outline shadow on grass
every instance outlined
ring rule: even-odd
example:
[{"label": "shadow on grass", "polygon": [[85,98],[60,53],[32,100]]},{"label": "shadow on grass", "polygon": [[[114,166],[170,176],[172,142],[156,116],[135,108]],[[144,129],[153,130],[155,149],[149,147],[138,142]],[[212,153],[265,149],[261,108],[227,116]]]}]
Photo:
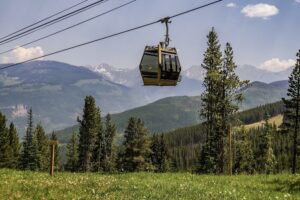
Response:
[{"label": "shadow on grass", "polygon": [[299,193],[300,191],[300,176],[297,176],[290,179],[284,179],[276,178],[271,181],[268,181],[268,183],[274,186],[276,191],[287,192]]}]

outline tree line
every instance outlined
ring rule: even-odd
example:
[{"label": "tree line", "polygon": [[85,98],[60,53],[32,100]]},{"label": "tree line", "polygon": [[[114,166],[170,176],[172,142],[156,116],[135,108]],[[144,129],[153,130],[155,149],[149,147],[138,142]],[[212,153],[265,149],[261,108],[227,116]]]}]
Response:
[{"label": "tree line", "polygon": [[[27,124],[26,133],[21,144],[15,125],[11,122],[8,128],[7,126],[7,121],[5,116],[1,112],[0,115],[0,168],[5,168],[20,169],[25,170],[42,171],[49,170],[50,166],[50,149],[48,143],[48,139],[46,136],[44,129],[40,123],[34,126],[33,121],[33,114],[32,109],[29,109],[28,114],[28,120]],[[57,170],[59,167],[59,159],[58,148],[55,148],[56,154],[55,161]],[[50,139],[57,140],[55,133],[53,132]]]},{"label": "tree line", "polygon": [[169,170],[169,159],[167,147],[163,135],[154,135],[151,138],[142,120],[137,118],[130,118],[126,129],[124,132],[124,137],[121,145],[115,144],[116,128],[113,122],[112,122],[110,114],[106,115],[104,124],[102,121],[100,108],[96,106],[95,99],[91,96],[86,96],[84,105],[82,119],[78,118],[79,128],[78,138],[74,133],[67,146],[67,160],[66,169],[75,172],[113,172],[117,171],[124,172],[147,171],[154,171],[161,172]]}]

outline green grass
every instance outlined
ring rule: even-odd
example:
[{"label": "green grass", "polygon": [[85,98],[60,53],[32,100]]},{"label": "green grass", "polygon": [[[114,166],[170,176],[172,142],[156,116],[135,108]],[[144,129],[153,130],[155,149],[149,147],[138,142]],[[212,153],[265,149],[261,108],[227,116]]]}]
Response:
[{"label": "green grass", "polygon": [[220,199],[224,200],[228,199],[232,200],[253,199],[257,200],[262,199],[300,199],[300,176],[285,175],[275,175],[267,176],[263,175],[247,176],[243,175],[230,177],[226,176],[195,175],[188,173],[168,173],[164,174],[144,173],[119,174],[107,175],[87,173],[86,174],[56,173],[54,177],[50,177],[47,173],[27,172],[8,170],[0,170],[0,199],[35,199],[39,200],[46,199],[136,199],[151,199],[155,200],[162,199],[185,199],[189,200],[195,199],[208,200]]}]

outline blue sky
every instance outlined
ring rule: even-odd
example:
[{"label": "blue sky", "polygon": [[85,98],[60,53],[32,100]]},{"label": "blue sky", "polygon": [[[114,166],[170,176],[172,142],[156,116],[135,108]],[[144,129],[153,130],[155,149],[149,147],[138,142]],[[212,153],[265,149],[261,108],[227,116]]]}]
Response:
[{"label": "blue sky", "polygon": [[[235,51],[235,58],[238,65],[248,64],[274,71],[280,71],[292,65],[296,53],[300,47],[300,28],[299,24],[300,14],[300,0],[226,0],[221,3],[174,19],[171,25],[170,32],[172,41],[170,45],[178,48],[184,70],[191,66],[201,64],[206,46],[206,36],[211,27],[215,27],[223,47],[227,41],[231,43]],[[41,54],[45,54],[83,42],[95,39],[133,27],[210,2],[210,0],[139,0],[135,3],[76,28],[32,45],[15,52],[0,56],[0,62],[14,62]],[[96,65],[102,63],[107,63],[116,67],[132,68],[138,66],[145,45],[154,45],[164,38],[165,27],[160,24],[156,25],[124,35],[46,58],[48,60],[56,60],[77,65]],[[3,36],[80,1],[79,0],[6,0],[0,2],[0,36]],[[77,16],[9,44],[0,46],[1,51],[45,35],[105,11],[128,1],[124,0],[110,0],[105,3]],[[97,0],[90,0],[86,3],[93,2]]]}]

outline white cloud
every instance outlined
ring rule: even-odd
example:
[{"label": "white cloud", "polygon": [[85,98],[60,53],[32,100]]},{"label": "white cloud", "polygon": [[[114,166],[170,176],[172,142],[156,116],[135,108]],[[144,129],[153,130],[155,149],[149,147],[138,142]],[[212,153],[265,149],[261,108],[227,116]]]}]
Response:
[{"label": "white cloud", "polygon": [[11,115],[13,119],[21,117],[23,117],[27,116],[28,111],[27,110],[26,106],[22,105],[24,104],[20,104],[18,105],[13,107],[12,115]]},{"label": "white cloud", "polygon": [[295,2],[300,3],[300,0],[295,0]]},{"label": "white cloud", "polygon": [[45,55],[41,47],[39,47],[25,48],[21,47],[14,50],[7,56],[3,56],[2,61],[4,63],[15,63],[24,61],[30,59]]},{"label": "white cloud", "polygon": [[296,61],[292,59],[285,60],[281,60],[278,58],[273,58],[269,60],[268,60],[261,64],[259,68],[274,72],[277,72],[285,70],[295,65]]},{"label": "white cloud", "polygon": [[279,13],[279,9],[276,6],[267,4],[259,3],[261,4],[252,5],[248,5],[243,8],[241,12],[246,16],[252,18],[258,18],[267,19],[272,16],[276,15]]},{"label": "white cloud", "polygon": [[237,7],[237,5],[235,3],[231,2],[232,3],[228,3],[226,6],[226,7],[233,8]]}]

